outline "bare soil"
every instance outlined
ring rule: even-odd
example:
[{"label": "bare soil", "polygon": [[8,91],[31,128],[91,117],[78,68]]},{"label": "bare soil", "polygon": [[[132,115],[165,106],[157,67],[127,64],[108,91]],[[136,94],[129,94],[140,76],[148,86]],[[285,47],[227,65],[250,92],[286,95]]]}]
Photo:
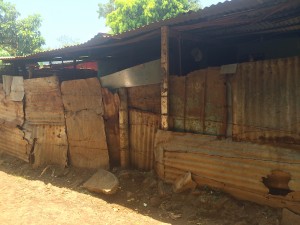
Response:
[{"label": "bare soil", "polygon": [[128,171],[116,169],[111,170],[120,179],[120,187],[117,193],[113,195],[104,195],[90,193],[81,186],[96,171],[90,170],[81,170],[74,168],[60,168],[56,166],[50,166],[33,170],[30,164],[4,154],[0,154],[0,224],[73,224],[123,224],[168,224],[183,225],[187,224],[208,225],[279,225],[281,210],[255,204],[248,202],[236,200],[219,191],[210,189],[206,187],[199,188],[195,191],[178,194],[173,193],[170,185],[161,183],[152,172]]}]

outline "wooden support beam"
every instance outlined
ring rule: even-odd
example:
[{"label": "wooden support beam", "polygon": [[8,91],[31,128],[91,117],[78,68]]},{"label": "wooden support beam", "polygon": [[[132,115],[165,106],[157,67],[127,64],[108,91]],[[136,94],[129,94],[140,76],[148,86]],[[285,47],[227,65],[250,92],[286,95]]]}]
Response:
[{"label": "wooden support beam", "polygon": [[129,123],[128,110],[127,89],[125,88],[120,88],[119,91],[120,104],[119,111],[119,120],[120,140],[120,160],[121,168],[128,168],[130,164],[129,153]]},{"label": "wooden support beam", "polygon": [[170,129],[169,128],[168,116],[169,114],[169,98],[168,94],[169,84],[169,27],[165,26],[161,28],[161,71],[162,75],[161,92],[161,129],[166,130]]}]

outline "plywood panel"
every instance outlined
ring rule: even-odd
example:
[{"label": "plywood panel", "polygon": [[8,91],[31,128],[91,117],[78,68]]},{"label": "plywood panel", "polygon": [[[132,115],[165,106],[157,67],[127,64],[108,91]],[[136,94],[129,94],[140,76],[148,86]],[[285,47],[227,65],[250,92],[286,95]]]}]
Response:
[{"label": "plywood panel", "polygon": [[[169,182],[173,182],[181,174],[188,171],[192,173],[194,180],[200,185],[207,185],[221,189],[239,198],[256,202],[260,204],[265,204],[277,207],[286,207],[292,210],[297,209],[300,213],[300,152],[294,147],[283,147],[245,143],[239,143],[226,140],[219,140],[215,137],[197,134],[168,132],[159,130],[156,135],[155,144],[155,159],[159,176]],[[263,178],[267,178],[273,171],[280,171],[290,175],[290,179],[286,185],[290,189],[290,193],[283,195],[270,194],[268,189],[263,182]],[[279,176],[277,183],[283,182]]]},{"label": "plywood panel", "polygon": [[31,124],[42,124],[63,125],[65,124],[64,115],[64,110],[60,92],[59,83],[57,77],[53,76],[52,77],[29,79],[24,81],[24,85],[26,97],[25,106],[26,121]]}]

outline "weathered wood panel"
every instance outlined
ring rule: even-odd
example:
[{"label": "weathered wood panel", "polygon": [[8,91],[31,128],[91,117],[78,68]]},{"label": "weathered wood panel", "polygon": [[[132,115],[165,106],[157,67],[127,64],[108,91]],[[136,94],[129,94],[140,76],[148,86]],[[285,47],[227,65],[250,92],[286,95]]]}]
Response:
[{"label": "weathered wood panel", "polygon": [[104,111],[104,119],[106,135],[110,161],[110,165],[113,166],[119,166],[120,164],[120,144],[119,117],[119,110],[120,100],[118,94],[114,94],[107,89],[106,88],[102,88],[102,92]]},{"label": "weathered wood panel", "polygon": [[17,102],[10,100],[10,97],[6,98],[5,95],[4,91],[2,87],[2,84],[0,84],[0,124],[5,126],[12,127],[20,126],[24,123],[24,119],[23,102]]},{"label": "weathered wood panel", "polygon": [[156,132],[160,125],[160,115],[136,110],[129,110],[130,138],[130,149],[131,163],[134,168],[140,169],[148,171],[153,169],[154,157],[153,149],[154,147],[154,140]]},{"label": "weathered wood panel", "polygon": [[[285,207],[300,213],[300,154],[296,146],[293,148],[276,147],[267,145],[262,145],[234,142],[226,140],[219,140],[215,137],[197,134],[168,132],[159,130],[156,135],[155,144],[155,153],[156,169],[159,176],[163,179],[169,182],[173,182],[180,175],[188,171],[192,173],[194,180],[200,185],[206,185],[223,190],[239,198],[275,207]],[[274,179],[269,186],[265,185],[263,181],[272,175]],[[275,177],[276,172],[290,176],[288,180],[281,176]],[[280,195],[279,189],[288,189],[289,192]],[[278,188],[278,194],[272,193],[274,187]]]},{"label": "weathered wood panel", "polygon": [[[108,149],[106,139],[106,135],[104,126],[102,98],[101,87],[98,78],[90,78],[85,80],[64,81],[61,86],[62,96],[66,112],[66,118],[67,134],[69,145],[69,156],[71,165],[84,168],[109,168],[109,162]],[[76,90],[79,90],[76,94]]]},{"label": "weathered wood panel", "polygon": [[271,60],[243,63],[238,65],[237,73],[233,78],[233,138],[238,141],[245,140],[256,142],[269,143],[287,143],[300,144],[300,56],[290,58]]},{"label": "weathered wood panel", "polygon": [[128,94],[128,106],[131,108],[160,114],[161,110],[160,99],[160,84],[154,84],[152,85],[148,85],[135,87],[127,88]]},{"label": "weathered wood panel", "polygon": [[59,84],[57,77],[53,76],[52,77],[29,79],[24,81],[24,85],[26,97],[25,102],[25,117],[26,121],[30,124],[34,124],[38,125],[42,124],[63,125],[65,124],[64,111]]}]

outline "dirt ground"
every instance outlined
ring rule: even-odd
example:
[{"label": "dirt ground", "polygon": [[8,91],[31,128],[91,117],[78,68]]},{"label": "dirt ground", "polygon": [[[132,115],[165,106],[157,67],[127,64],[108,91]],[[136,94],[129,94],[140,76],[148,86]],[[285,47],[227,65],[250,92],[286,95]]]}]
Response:
[{"label": "dirt ground", "polygon": [[183,225],[187,224],[206,225],[279,225],[281,210],[236,200],[220,192],[205,187],[199,188],[192,193],[186,193],[176,194],[172,192],[171,186],[156,179],[152,172],[127,171],[116,169],[112,171],[120,180],[120,188],[116,194],[109,196],[90,193],[81,186],[95,171],[70,168],[60,168],[53,166],[38,169],[34,169],[28,164],[15,158],[0,153],[0,224],[73,224],[96,224],[100,225],[129,224],[168,224]]}]

